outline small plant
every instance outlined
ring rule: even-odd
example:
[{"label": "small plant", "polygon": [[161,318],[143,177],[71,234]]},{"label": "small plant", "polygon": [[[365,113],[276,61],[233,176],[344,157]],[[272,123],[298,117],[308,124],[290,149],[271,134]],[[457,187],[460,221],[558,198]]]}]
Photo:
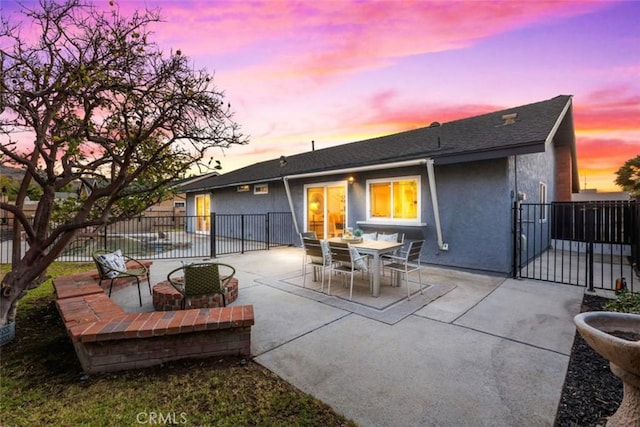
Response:
[{"label": "small plant", "polygon": [[605,304],[604,308],[608,311],[611,311],[627,313],[640,314],[640,294],[638,293],[629,292],[629,291],[625,289],[617,292],[616,293],[617,298]]}]

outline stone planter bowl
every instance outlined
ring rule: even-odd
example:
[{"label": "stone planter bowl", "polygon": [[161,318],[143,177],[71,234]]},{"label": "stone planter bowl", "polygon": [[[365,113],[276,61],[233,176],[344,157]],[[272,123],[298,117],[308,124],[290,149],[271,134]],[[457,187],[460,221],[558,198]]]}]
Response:
[{"label": "stone planter bowl", "polygon": [[599,354],[610,362],[611,371],[622,380],[624,389],[623,399],[616,413],[607,420],[607,427],[614,427],[620,426],[629,427],[640,427],[640,315],[612,312],[596,312],[581,313],[573,318],[578,331],[587,343]]}]

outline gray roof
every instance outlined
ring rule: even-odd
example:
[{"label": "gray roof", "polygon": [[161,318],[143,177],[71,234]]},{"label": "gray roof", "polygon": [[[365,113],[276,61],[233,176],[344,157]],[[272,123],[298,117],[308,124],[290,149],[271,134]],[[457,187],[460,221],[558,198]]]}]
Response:
[{"label": "gray roof", "polygon": [[[307,152],[286,157],[286,165],[281,166],[279,159],[272,159],[185,185],[180,190],[187,192],[192,192],[251,183],[280,180],[285,176],[323,172],[429,158],[433,159],[436,165],[505,157],[511,155],[545,151],[545,141],[556,136],[555,144],[570,145],[574,160],[575,179],[578,183],[577,169],[575,162],[575,144],[571,108],[571,96],[562,95],[547,100],[472,117],[375,138]],[[503,116],[517,112],[517,117],[513,124],[506,124]]]}]

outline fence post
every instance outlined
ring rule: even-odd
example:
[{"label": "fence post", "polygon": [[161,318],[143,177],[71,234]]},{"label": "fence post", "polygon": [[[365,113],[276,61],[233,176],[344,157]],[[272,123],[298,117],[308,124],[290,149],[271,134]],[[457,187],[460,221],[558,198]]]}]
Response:
[{"label": "fence post", "polygon": [[270,214],[268,213],[266,214],[265,215],[265,235],[266,247],[268,251],[270,248]]},{"label": "fence post", "polygon": [[107,250],[108,227],[109,227],[108,223],[104,225],[103,230],[103,247],[102,249],[106,251]]},{"label": "fence post", "polygon": [[587,279],[588,289],[590,292],[594,292],[594,256],[593,252],[594,250],[595,228],[595,220],[596,206],[591,206],[586,209],[585,216],[585,228],[587,244]]},{"label": "fence post", "polygon": [[512,243],[512,278],[517,278],[517,260],[516,262],[517,254],[517,238],[516,240],[517,232],[517,216],[516,218],[517,203],[515,200],[512,207],[512,228],[513,232]]},{"label": "fence post", "polygon": [[520,200],[516,200],[513,204],[513,234],[512,275],[513,278],[518,278],[519,276],[522,261],[521,258],[522,252],[521,243],[521,230],[519,229],[519,225],[521,222],[521,214],[522,208]]},{"label": "fence post", "polygon": [[213,211],[210,215],[210,234],[209,232],[210,238],[210,258],[217,258],[216,242],[217,238],[216,233],[216,215]]},{"label": "fence post", "polygon": [[[636,204],[630,205],[631,213],[631,232],[630,230],[631,238],[632,268],[640,277],[640,196],[638,196],[635,201]],[[631,277],[633,278],[633,274]]]},{"label": "fence post", "polygon": [[245,215],[243,214],[241,214],[241,253],[244,254],[245,250]]}]

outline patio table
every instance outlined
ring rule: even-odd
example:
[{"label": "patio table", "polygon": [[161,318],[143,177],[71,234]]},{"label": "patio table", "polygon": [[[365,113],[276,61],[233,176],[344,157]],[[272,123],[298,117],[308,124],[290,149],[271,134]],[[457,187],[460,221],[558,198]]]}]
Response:
[{"label": "patio table", "polygon": [[[372,290],[372,296],[377,297],[379,296],[380,286],[380,257],[385,254],[389,254],[402,247],[402,243],[397,242],[374,240],[364,240],[360,242],[348,242],[352,246],[356,248],[359,253],[369,255],[371,256],[373,261],[372,274],[373,283]],[[340,238],[330,238],[329,241],[340,242],[345,242]]]}]

